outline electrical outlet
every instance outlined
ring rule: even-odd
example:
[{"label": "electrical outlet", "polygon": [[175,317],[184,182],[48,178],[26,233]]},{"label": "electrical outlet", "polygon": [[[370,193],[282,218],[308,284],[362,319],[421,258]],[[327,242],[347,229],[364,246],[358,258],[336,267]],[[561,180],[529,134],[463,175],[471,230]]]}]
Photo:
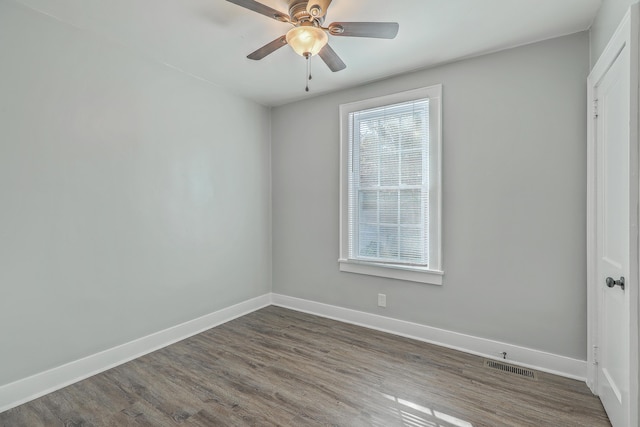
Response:
[{"label": "electrical outlet", "polygon": [[381,307],[386,307],[386,294],[378,294],[378,306]]}]

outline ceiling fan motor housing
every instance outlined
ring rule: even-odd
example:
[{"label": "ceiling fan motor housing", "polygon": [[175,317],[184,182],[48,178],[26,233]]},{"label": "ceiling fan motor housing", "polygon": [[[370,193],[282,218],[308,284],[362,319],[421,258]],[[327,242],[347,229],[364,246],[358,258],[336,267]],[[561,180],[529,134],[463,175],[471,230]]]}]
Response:
[{"label": "ceiling fan motor housing", "polygon": [[[315,21],[318,25],[322,25],[324,20],[324,16],[320,17],[316,17],[311,15],[307,10],[308,0],[289,0],[289,14],[291,18],[292,22],[296,23],[307,22],[311,22]],[[318,14],[321,14],[321,9],[318,5],[318,9],[313,10],[318,10]]]}]

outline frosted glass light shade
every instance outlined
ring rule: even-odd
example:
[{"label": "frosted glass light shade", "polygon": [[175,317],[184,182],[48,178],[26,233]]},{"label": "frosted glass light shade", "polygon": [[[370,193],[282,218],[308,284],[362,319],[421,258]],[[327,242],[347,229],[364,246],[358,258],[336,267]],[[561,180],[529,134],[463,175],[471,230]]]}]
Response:
[{"label": "frosted glass light shade", "polygon": [[328,37],[324,30],[313,26],[299,26],[288,31],[286,35],[286,40],[296,53],[302,56],[309,54],[312,56],[318,54],[322,48],[328,43]]}]

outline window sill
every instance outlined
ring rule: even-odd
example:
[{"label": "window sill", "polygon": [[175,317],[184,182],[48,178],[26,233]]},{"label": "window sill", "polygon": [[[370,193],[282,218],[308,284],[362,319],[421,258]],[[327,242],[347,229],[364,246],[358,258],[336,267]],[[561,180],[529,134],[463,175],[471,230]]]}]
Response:
[{"label": "window sill", "polygon": [[437,285],[442,285],[443,271],[435,270],[431,270],[427,268],[405,266],[389,265],[379,263],[358,261],[345,259],[339,259],[340,271],[352,273],[382,277],[400,280],[416,282]]}]

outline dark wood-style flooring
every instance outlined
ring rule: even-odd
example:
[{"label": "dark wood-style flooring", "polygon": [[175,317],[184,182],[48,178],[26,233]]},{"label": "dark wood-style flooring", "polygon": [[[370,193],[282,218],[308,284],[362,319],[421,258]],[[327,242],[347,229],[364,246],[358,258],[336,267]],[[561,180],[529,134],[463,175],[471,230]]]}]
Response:
[{"label": "dark wood-style flooring", "polygon": [[5,426],[234,426],[376,426],[439,427],[526,426],[593,427],[610,425],[598,399],[592,395],[584,383],[543,373],[535,380],[484,368],[482,358],[408,339],[281,308],[270,306],[0,414],[0,425]]}]

